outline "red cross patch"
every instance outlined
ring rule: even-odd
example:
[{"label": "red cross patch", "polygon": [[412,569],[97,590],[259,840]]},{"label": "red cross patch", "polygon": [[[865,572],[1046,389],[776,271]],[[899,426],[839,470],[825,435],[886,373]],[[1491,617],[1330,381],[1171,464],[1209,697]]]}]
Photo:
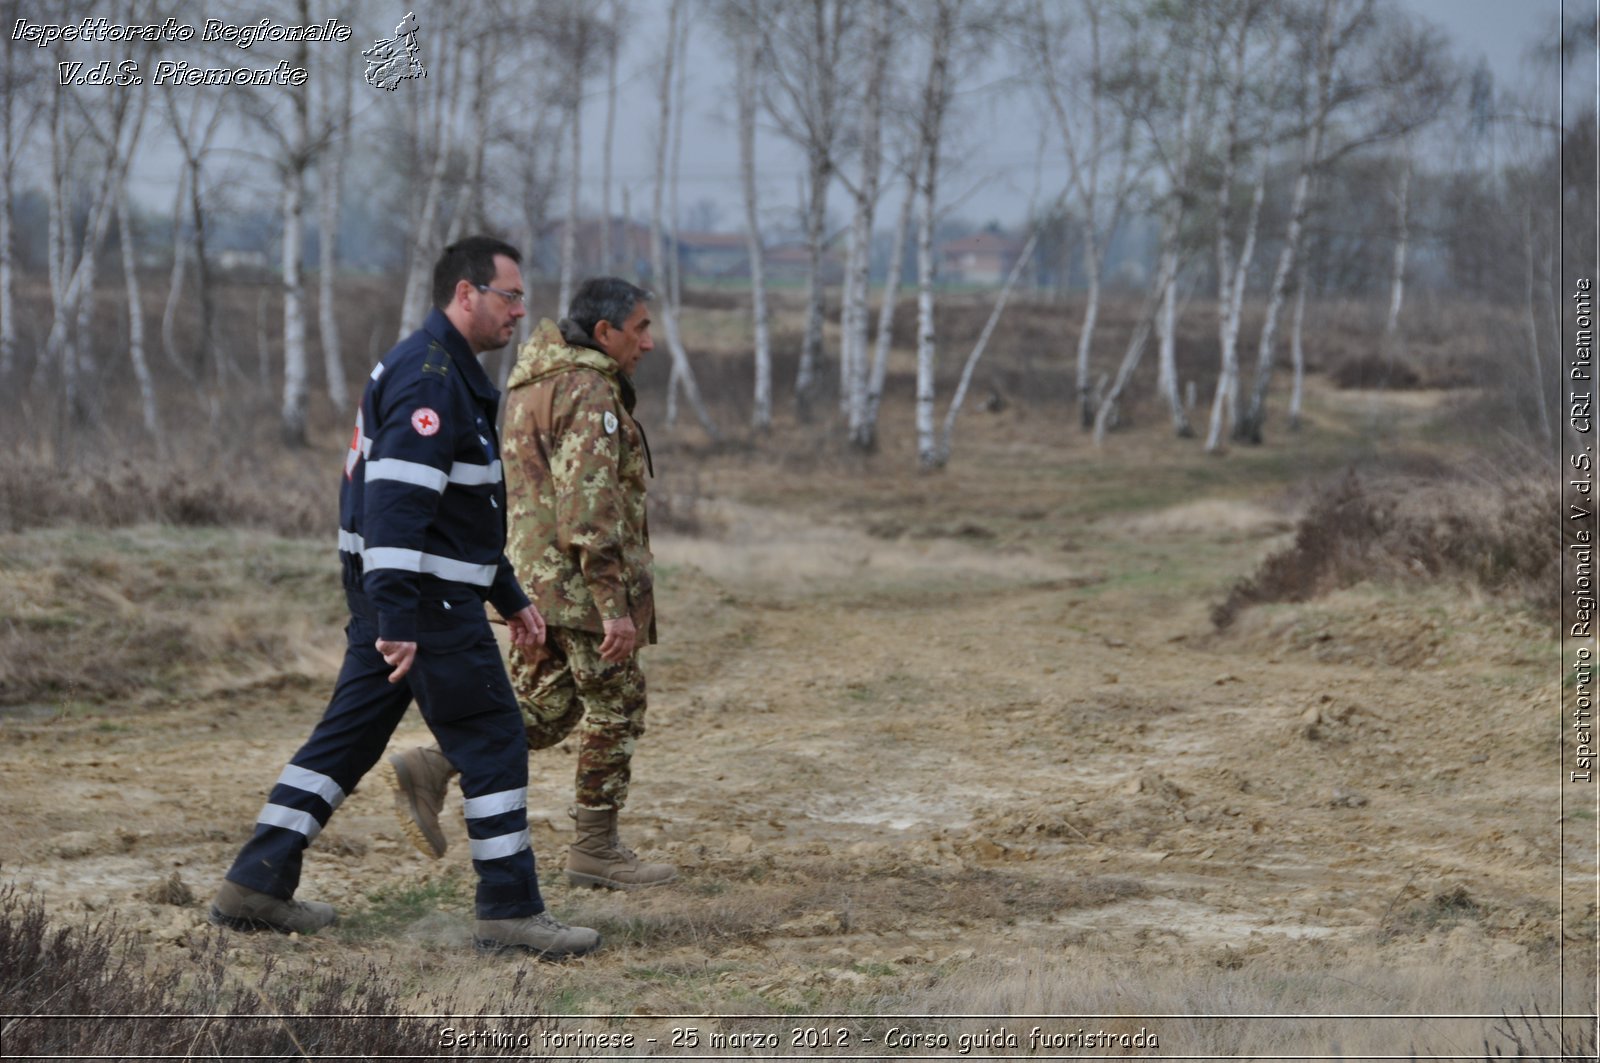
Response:
[{"label": "red cross patch", "polygon": [[424,407],[416,410],[411,416],[411,425],[421,436],[431,436],[437,433],[440,427],[440,420],[438,416],[432,409]]}]

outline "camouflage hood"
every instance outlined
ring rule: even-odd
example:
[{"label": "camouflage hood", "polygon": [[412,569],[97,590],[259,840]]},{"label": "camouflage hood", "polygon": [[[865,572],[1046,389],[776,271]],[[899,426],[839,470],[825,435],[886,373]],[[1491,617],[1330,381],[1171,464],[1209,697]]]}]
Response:
[{"label": "camouflage hood", "polygon": [[645,495],[649,456],[644,434],[631,413],[632,387],[613,358],[591,347],[592,340],[565,321],[562,328],[545,319],[522,346],[505,397],[502,457],[509,501],[507,555],[549,625],[603,634],[604,622],[627,616],[653,642],[654,603]]},{"label": "camouflage hood", "polygon": [[580,368],[586,368],[599,372],[609,380],[617,390],[625,408],[631,413],[635,404],[635,394],[632,383],[610,356],[596,346],[593,340],[579,327],[566,318],[557,324],[544,318],[519,349],[518,358],[507,383],[507,390],[517,389],[556,374]]}]

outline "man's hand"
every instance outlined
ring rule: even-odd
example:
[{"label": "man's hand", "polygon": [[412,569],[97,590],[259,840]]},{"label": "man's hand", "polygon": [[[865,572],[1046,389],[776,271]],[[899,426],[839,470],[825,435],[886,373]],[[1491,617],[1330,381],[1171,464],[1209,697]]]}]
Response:
[{"label": "man's hand", "polygon": [[617,663],[627,659],[635,650],[637,642],[637,631],[631,618],[626,616],[613,620],[603,620],[604,638],[599,648],[602,659],[609,663]]},{"label": "man's hand", "polygon": [[386,663],[395,668],[389,678],[389,683],[398,683],[409,671],[417,653],[417,643],[413,641],[390,641],[379,638],[375,643],[375,648],[383,657]]},{"label": "man's hand", "polygon": [[525,650],[532,650],[544,644],[546,637],[546,622],[535,606],[531,604],[506,619],[513,648]]}]

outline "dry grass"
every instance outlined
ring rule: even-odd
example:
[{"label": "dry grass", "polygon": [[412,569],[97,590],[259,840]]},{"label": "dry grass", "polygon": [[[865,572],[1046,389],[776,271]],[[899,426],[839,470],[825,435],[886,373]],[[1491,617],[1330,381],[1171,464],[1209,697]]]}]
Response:
[{"label": "dry grass", "polygon": [[1560,488],[1542,478],[1509,478],[1491,483],[1393,481],[1373,486],[1350,472],[1332,489],[1317,495],[1299,525],[1292,546],[1267,558],[1255,574],[1237,584],[1211,614],[1217,628],[1229,627],[1243,608],[1266,602],[1299,602],[1367,580],[1389,583],[1456,580],[1520,602],[1546,616],[1559,617],[1561,542],[1551,531],[1562,525]]},{"label": "dry grass", "polygon": [[134,461],[125,457],[85,463],[71,470],[53,468],[36,454],[12,452],[0,465],[0,531],[18,532],[33,528],[75,524],[112,529],[150,522],[185,527],[239,527],[267,529],[285,536],[325,535],[337,515],[332,473],[320,476],[305,466],[262,468],[261,461],[223,468],[195,462]]},{"label": "dry grass", "polygon": [[[253,983],[229,973],[227,935],[208,932],[195,936],[184,955],[187,963],[158,972],[146,970],[129,934],[113,921],[85,922],[73,927],[52,924],[40,899],[0,884],[0,1011],[7,1056],[301,1059],[316,1056],[369,1059],[416,1058],[419,1051],[441,1055],[463,1054],[439,1051],[441,1027],[450,1022],[415,1015],[464,1016],[458,1027],[484,1026],[482,1015],[513,1012],[525,1016],[520,1029],[555,1028],[538,1018],[538,999],[530,996],[521,970],[491,996],[477,995],[473,1008],[463,1009],[444,993],[419,999],[394,984],[369,961],[331,964],[314,973],[277,976],[270,961]],[[548,1058],[521,1050],[518,1058]]]},{"label": "dry grass", "polygon": [[[1523,965],[1485,967],[1477,947],[1447,942],[1444,952],[1399,965],[1367,947],[1344,949],[1313,942],[1219,950],[1210,966],[1173,966],[1157,955],[1110,956],[1087,942],[1061,953],[1036,951],[1017,956],[976,961],[937,983],[874,1003],[883,1013],[986,1015],[996,1019],[953,1024],[970,1034],[1003,1026],[1020,1037],[1024,1055],[1060,1055],[1060,1047],[1025,1050],[1032,1027],[1063,1037],[1080,1029],[1122,1036],[1146,1030],[1159,1036],[1161,1052],[1201,1058],[1268,1057],[1297,1054],[1344,1058],[1447,1055],[1451,1058],[1593,1058],[1595,1033],[1593,1021],[1558,1022],[1540,1015],[1560,1009],[1540,971]],[[1332,1018],[1339,1015],[1423,1016],[1419,1018]],[[1484,1016],[1459,1020],[1448,1015]]]},{"label": "dry grass", "polygon": [[331,673],[337,659],[325,647],[341,645],[337,631],[343,610],[332,546],[327,540],[286,539],[244,529],[168,529],[147,525],[101,531],[71,526],[0,537],[0,703],[62,713],[84,703],[112,703],[125,712],[154,699],[232,686],[293,681]]},{"label": "dry grass", "polygon": [[[1508,596],[1535,585],[1547,522],[1517,485],[1474,484],[1459,501],[1438,474],[1448,456],[1410,430],[1437,415],[1437,395],[1343,397],[1313,379],[1309,430],[1215,458],[1170,437],[1140,375],[1126,430],[1095,451],[1078,431],[1068,402],[1076,304],[1022,303],[1006,316],[976,385],[1012,400],[997,414],[968,407],[952,464],[938,475],[912,475],[909,352],[895,351],[881,452],[861,457],[841,444],[826,400],[816,423],[797,424],[787,403],[797,329],[786,325],[776,430],[712,448],[694,428],[662,425],[666,359],[647,362],[640,406],[657,453],[651,523],[662,536],[664,639],[649,661],[654,729],[642,747],[633,843],[684,871],[674,888],[632,896],[573,891],[559,883],[560,834],[535,826],[550,902],[560,918],[602,930],[605,950],[560,968],[484,961],[467,951],[469,892],[421,889],[436,868],[398,848],[386,793],[363,786],[319,842],[305,893],[341,904],[351,936],[234,941],[224,963],[232,980],[281,969],[342,977],[334,1010],[358,998],[350,952],[379,965],[403,1011],[429,1010],[433,993],[479,1005],[518,979],[549,1012],[905,1011],[922,1014],[1109,1013],[1107,1027],[1131,1034],[1161,1015],[1458,1010],[1512,1018],[1441,1023],[1160,1019],[1164,1052],[1226,1053],[1551,1051],[1552,983],[1544,915],[1523,931],[1482,920],[1449,893],[1387,912],[1351,874],[1268,889],[1256,867],[1288,857],[1323,860],[1296,831],[1359,828],[1366,815],[1406,815],[1411,786],[1445,787],[1434,775],[1374,794],[1369,811],[1323,807],[1320,767],[1345,750],[1335,742],[1278,741],[1325,672],[1276,668],[1203,642],[1204,608],[1289,525],[1287,493],[1324,480],[1374,442],[1362,403],[1390,416],[1389,464],[1439,481],[1422,495],[1364,481],[1331,540],[1288,553],[1278,592],[1319,593],[1343,580],[1491,584]],[[14,795],[18,855],[71,820],[91,845],[81,855],[37,858],[66,896],[115,893],[118,868],[163,884],[179,859],[196,882],[226,866],[268,779],[299,734],[280,712],[314,713],[336,666],[342,605],[331,538],[336,473],[349,422],[318,404],[311,449],[283,455],[272,438],[270,402],[250,407],[262,426],[222,445],[200,428],[174,433],[169,451],[207,453],[196,465],[101,462],[82,452],[60,477],[18,470],[57,461],[37,454],[0,473],[7,533],[0,538],[0,700],[35,718],[89,701],[102,720],[15,719],[17,766],[35,772]],[[933,839],[810,815],[816,793],[939,803],[945,786],[1028,771],[1042,781],[1028,800],[955,796],[972,828]],[[120,840],[96,794],[124,785],[123,765],[85,766],[82,751],[103,740],[187,783],[181,802],[151,809],[151,836]],[[695,314],[716,314],[716,348],[695,364],[723,427],[743,424],[750,386],[736,298],[692,300],[685,331],[695,349]],[[120,894],[104,903],[144,920],[163,969],[203,983],[209,938],[170,948],[151,937],[187,908],[142,917],[140,901]],[[1533,871],[1492,849],[1473,856],[1495,888],[1471,887],[1500,913],[1524,908]],[[1180,371],[1206,391],[1215,330],[1197,302],[1179,340]],[[1328,366],[1369,346],[1363,320],[1329,314],[1311,356]],[[1173,750],[1202,754],[1217,733],[1251,766],[1238,786],[1171,758]],[[968,296],[941,311],[947,356],[983,321],[987,303]],[[1510,800],[1472,814],[1494,828],[1535,818]],[[1101,357],[1131,328],[1131,303],[1111,304]],[[1433,684],[1391,713],[1438,712]],[[42,803],[63,775],[93,793]],[[1375,828],[1358,836],[1388,858],[1403,847]],[[546,760],[542,784],[566,802],[565,775]],[[940,397],[948,396],[960,358],[942,357]],[[305,687],[247,691],[230,701],[225,688],[251,682]],[[1194,796],[1167,801],[1164,778],[1183,783]],[[1518,685],[1478,700],[1522,704]],[[1174,911],[1199,913],[1196,925],[1171,926]],[[1365,658],[1386,688],[1405,684]],[[240,784],[215,763],[261,776]],[[1132,770],[1160,786],[1125,788]],[[1415,354],[1430,381],[1441,364]],[[108,409],[127,397],[107,383]]]}]

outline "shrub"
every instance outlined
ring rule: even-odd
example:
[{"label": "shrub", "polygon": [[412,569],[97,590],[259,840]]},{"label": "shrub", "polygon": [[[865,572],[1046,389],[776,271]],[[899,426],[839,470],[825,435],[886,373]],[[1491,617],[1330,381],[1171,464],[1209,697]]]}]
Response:
[{"label": "shrub", "polygon": [[1298,602],[1366,580],[1390,581],[1456,579],[1523,602],[1540,613],[1559,619],[1561,540],[1553,531],[1562,525],[1560,490],[1553,484],[1529,478],[1478,484],[1403,481],[1375,491],[1351,472],[1332,490],[1320,495],[1300,521],[1292,546],[1268,557],[1254,575],[1237,583],[1211,614],[1216,628],[1227,628],[1245,607],[1268,602]]},{"label": "shrub", "polygon": [[1371,354],[1364,354],[1342,360],[1330,373],[1330,379],[1339,387],[1345,389],[1361,389],[1384,388],[1399,390],[1414,389],[1422,386],[1422,376],[1414,367],[1404,360]]}]

